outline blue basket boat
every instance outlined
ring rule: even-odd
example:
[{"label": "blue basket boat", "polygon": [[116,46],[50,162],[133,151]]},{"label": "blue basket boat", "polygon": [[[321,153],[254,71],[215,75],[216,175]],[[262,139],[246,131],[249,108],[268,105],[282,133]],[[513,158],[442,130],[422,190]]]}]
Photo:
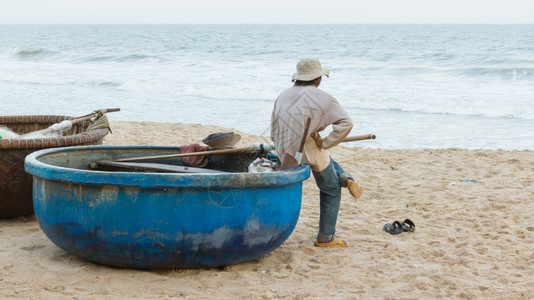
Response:
[{"label": "blue basket boat", "polygon": [[[302,193],[302,182],[310,176],[308,165],[289,170],[267,173],[247,173],[246,168],[253,158],[250,153],[211,155],[207,168],[221,170],[228,173],[204,173],[188,174],[178,173],[95,171],[88,167],[96,162],[131,157],[174,154],[179,152],[179,147],[135,146],[83,146],[40,150],[27,156],[25,162],[25,170],[33,176],[33,204],[38,223],[52,242],[69,253],[86,260],[112,266],[146,269],[195,268],[223,266],[247,261],[266,255],[281,245],[293,231],[300,213]],[[165,164],[181,164],[181,158],[166,158]]]}]

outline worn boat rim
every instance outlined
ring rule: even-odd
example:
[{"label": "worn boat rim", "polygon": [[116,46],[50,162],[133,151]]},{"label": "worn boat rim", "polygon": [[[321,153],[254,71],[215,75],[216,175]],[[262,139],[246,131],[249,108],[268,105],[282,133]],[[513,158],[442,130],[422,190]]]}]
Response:
[{"label": "worn boat rim", "polygon": [[96,146],[80,146],[44,149],[29,154],[25,160],[25,170],[32,175],[46,179],[74,183],[94,185],[109,185],[127,187],[158,188],[194,188],[210,186],[220,188],[246,188],[251,186],[278,186],[292,184],[306,180],[310,175],[310,169],[307,164],[293,169],[267,173],[254,173],[240,172],[224,174],[189,174],[171,173],[99,171],[61,167],[41,162],[38,158],[52,153],[88,150],[113,150],[124,149],[133,150],[138,149],[171,150],[180,148],[171,146],[104,145]]},{"label": "worn boat rim", "polygon": [[[28,149],[35,150],[47,148],[64,147],[82,145],[100,140],[110,132],[106,127],[62,136],[54,137],[40,137],[21,139],[0,139],[0,150],[9,150]],[[41,124],[51,125],[62,121],[76,119],[72,116],[58,115],[15,115],[11,116],[0,116],[0,125],[18,125]],[[81,126],[82,128],[86,128],[90,122],[87,120],[75,126]]]}]

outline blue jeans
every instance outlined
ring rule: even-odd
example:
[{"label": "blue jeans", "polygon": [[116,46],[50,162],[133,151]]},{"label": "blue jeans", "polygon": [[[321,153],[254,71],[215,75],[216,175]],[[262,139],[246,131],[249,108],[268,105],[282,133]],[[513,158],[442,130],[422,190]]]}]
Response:
[{"label": "blue jeans", "polygon": [[333,240],[335,236],[335,228],[340,205],[341,195],[341,187],[345,187],[345,182],[348,178],[353,179],[351,175],[345,172],[341,166],[331,158],[329,166],[324,170],[320,172],[313,172],[316,183],[320,190],[320,208],[319,231],[317,235],[317,240],[320,242],[327,242]]}]

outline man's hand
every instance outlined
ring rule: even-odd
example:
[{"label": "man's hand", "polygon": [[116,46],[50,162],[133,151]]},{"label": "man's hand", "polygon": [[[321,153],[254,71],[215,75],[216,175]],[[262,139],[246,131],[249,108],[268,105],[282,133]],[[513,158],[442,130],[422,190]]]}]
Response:
[{"label": "man's hand", "polygon": [[313,138],[317,147],[322,149],[322,145],[323,141],[322,137],[317,133],[312,133],[311,132],[310,137]]}]

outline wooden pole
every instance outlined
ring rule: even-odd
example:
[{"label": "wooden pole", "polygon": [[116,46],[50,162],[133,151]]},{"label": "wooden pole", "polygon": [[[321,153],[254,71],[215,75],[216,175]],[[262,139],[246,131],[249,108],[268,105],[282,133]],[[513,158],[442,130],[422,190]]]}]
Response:
[{"label": "wooden pole", "polygon": [[363,140],[372,139],[376,139],[376,136],[373,134],[369,134],[367,135],[363,135],[348,137],[342,140],[342,142],[350,142]]},{"label": "wooden pole", "polygon": [[154,159],[167,158],[179,157],[194,156],[207,155],[220,154],[237,153],[255,151],[260,149],[254,147],[242,147],[244,148],[229,149],[206,151],[186,153],[182,153],[165,155],[153,156],[137,157],[133,157],[118,159],[115,161],[120,162],[124,162],[142,160]]},{"label": "wooden pole", "polygon": [[[222,154],[236,153],[256,151],[259,150],[257,147],[252,146],[246,147],[231,149],[215,150],[209,151],[205,151],[186,153],[181,153],[164,155],[154,156],[135,157],[123,158],[117,159],[116,162],[126,162],[142,160],[155,159],[168,158],[205,155]],[[345,138],[342,142],[348,142],[364,140],[369,139],[374,139],[377,137],[371,133],[367,135],[354,136]],[[303,139],[299,148],[299,152],[302,154],[305,141],[307,134],[303,138]],[[307,133],[309,127],[309,120],[308,120],[305,127]]]}]

